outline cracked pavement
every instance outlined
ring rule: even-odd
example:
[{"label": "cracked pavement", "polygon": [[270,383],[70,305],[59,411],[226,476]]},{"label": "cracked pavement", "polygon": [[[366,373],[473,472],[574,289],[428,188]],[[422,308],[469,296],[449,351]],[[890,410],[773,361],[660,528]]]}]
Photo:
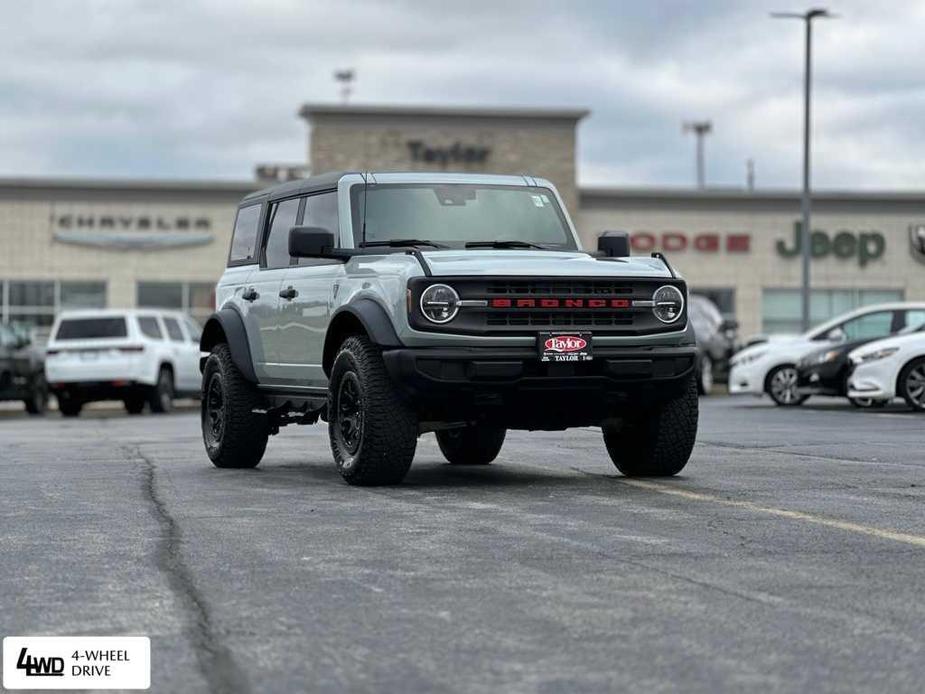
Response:
[{"label": "cracked pavement", "polygon": [[194,410],[155,418],[94,411],[77,420],[0,415],[0,597],[1,635],[149,635],[152,640],[152,691],[216,692],[367,691],[436,692],[595,692],[617,689],[702,692],[756,688],[771,691],[920,691],[925,669],[925,609],[920,596],[925,572],[925,418],[898,408],[868,413],[822,399],[795,410],[777,409],[765,401],[707,398],[702,403],[700,439],[685,473],[671,480],[625,480],[612,468],[598,430],[509,434],[498,461],[487,468],[452,468],[443,462],[432,435],[422,437],[412,471],[401,488],[358,489],[343,485],[333,466],[324,429],[290,427],[272,439],[261,467],[253,471],[216,470],[205,459]]}]

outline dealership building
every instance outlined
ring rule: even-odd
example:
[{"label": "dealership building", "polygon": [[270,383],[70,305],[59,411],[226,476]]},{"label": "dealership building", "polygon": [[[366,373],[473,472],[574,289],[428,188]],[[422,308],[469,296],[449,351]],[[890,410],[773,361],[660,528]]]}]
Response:
[{"label": "dealership building", "polygon": [[[664,252],[694,290],[709,295],[725,313],[736,315],[743,333],[797,331],[800,322],[799,193],[772,190],[596,187],[577,185],[576,138],[586,110],[379,107],[344,105],[305,105],[299,112],[309,125],[306,162],[291,166],[258,166],[256,179],[244,182],[17,179],[0,180],[0,318],[46,327],[63,308],[158,306],[184,309],[201,319],[211,311],[214,284],[225,264],[237,201],[248,192],[285,178],[330,170],[399,170],[462,171],[536,175],[551,180],[559,189],[586,248],[593,249],[602,230],[629,231],[635,253]],[[812,315],[815,322],[860,305],[890,300],[925,300],[925,193],[819,191],[813,195]]]}]

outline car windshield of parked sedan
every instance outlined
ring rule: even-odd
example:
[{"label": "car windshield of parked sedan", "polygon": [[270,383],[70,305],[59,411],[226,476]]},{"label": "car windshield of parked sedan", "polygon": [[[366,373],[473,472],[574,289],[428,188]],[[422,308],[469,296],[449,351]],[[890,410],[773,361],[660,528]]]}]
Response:
[{"label": "car windshield of parked sedan", "polygon": [[522,248],[538,247],[558,250],[578,248],[554,194],[548,188],[534,187],[469,184],[429,184],[386,184],[354,185],[351,192],[353,226],[356,245],[383,245],[391,241],[416,240],[421,247],[450,248],[483,247]]},{"label": "car windshield of parked sedan", "polygon": [[80,318],[66,319],[62,320],[55,336],[55,340],[101,339],[127,337],[127,328],[125,318],[121,316],[114,317]]}]

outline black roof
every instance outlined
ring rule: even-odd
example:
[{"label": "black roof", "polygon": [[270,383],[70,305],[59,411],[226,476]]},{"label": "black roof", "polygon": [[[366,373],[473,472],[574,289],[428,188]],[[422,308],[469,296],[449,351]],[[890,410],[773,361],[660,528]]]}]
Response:
[{"label": "black roof", "polygon": [[361,173],[350,171],[340,171],[338,172],[329,172],[268,187],[251,193],[244,198],[242,202],[250,202],[272,198],[288,197],[288,196],[329,190],[336,187],[338,182],[343,176],[353,173]]}]

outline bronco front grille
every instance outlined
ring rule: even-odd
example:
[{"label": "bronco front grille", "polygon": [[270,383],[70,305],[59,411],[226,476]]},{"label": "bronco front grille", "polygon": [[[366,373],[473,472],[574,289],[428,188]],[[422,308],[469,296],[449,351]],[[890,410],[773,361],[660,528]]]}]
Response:
[{"label": "bronco front grille", "polygon": [[[651,306],[633,305],[636,301],[651,302],[654,291],[665,284],[674,284],[684,291],[683,280],[660,278],[622,279],[548,278],[482,278],[420,277],[409,282],[409,320],[413,328],[424,331],[489,336],[528,336],[544,330],[571,329],[593,331],[596,335],[633,336],[683,330],[686,324],[686,315],[673,324],[660,323],[652,312]],[[446,284],[453,287],[465,303],[453,321],[440,325],[432,323],[419,313],[420,294],[429,286],[436,283]]]},{"label": "bronco front grille", "polygon": [[625,312],[618,314],[614,312],[588,313],[566,312],[559,313],[549,312],[525,312],[491,311],[486,313],[485,323],[488,327],[497,326],[570,328],[575,327],[588,328],[626,326],[632,326],[634,322],[633,317]]},{"label": "bronco front grille", "polygon": [[498,295],[503,296],[513,295],[530,296],[598,296],[602,295],[623,296],[631,295],[633,291],[633,285],[623,282],[601,281],[597,280],[577,281],[506,280],[488,282],[486,289],[487,295],[492,296]]}]

